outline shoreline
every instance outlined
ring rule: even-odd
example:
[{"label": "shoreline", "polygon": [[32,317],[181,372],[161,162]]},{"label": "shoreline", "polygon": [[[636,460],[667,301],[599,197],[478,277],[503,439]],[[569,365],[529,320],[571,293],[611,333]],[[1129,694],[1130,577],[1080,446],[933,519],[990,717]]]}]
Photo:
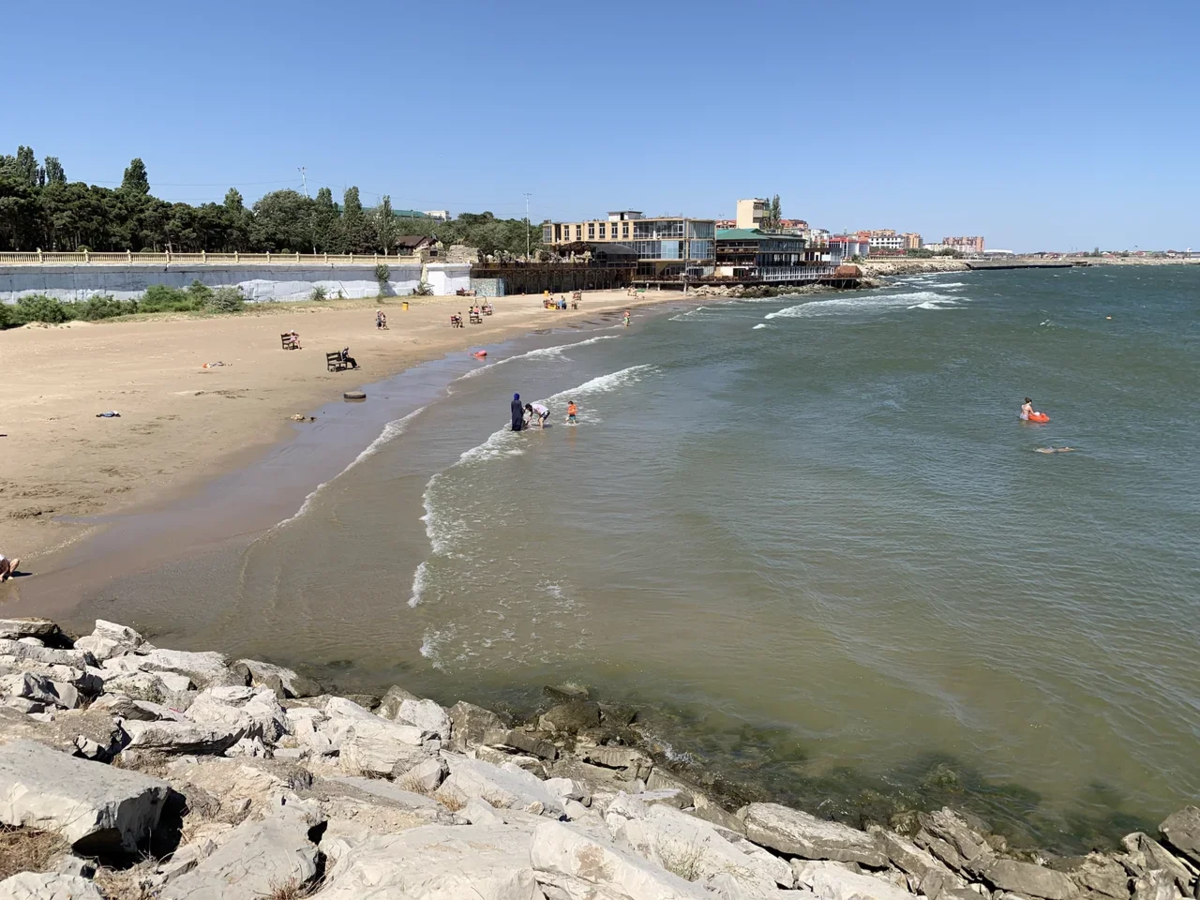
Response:
[{"label": "shoreline", "polygon": [[[460,700],[448,708],[394,685],[382,696],[340,696],[288,669],[255,660],[157,648],[132,628],[97,619],[93,633],[74,639],[48,619],[0,619],[0,650],[7,675],[0,686],[0,780],[11,794],[0,818],[0,888],[118,899],[128,896],[358,896],[364,886],[409,897],[413,883],[444,889],[428,896],[461,896],[482,884],[525,884],[521,892],[494,890],[478,896],[532,900],[603,896],[617,900],[753,900],[780,895],[942,900],[1097,900],[1147,900],[1192,897],[1200,886],[1200,809],[1191,806],[1121,837],[1118,847],[1083,847],[1085,855],[1061,856],[953,801],[890,809],[865,806],[854,818],[771,795],[734,797],[710,773],[671,761],[680,757],[645,734],[639,709],[593,697],[584,685],[546,686],[536,706],[519,718]],[[1112,822],[1114,840],[1129,822]]]},{"label": "shoreline", "polygon": [[[156,509],[197,495],[214,480],[246,466],[294,440],[303,426],[289,419],[340,401],[341,393],[386,380],[457,351],[497,344],[548,329],[585,326],[588,319],[683,298],[671,292],[644,292],[635,297],[616,291],[585,293],[581,311],[543,310],[540,296],[513,296],[495,301],[496,313],[481,324],[453,330],[446,324],[449,314],[467,306],[463,297],[410,297],[412,309],[403,312],[398,299],[267,305],[235,316],[185,317],[166,315],[148,319],[12,329],[0,335],[0,357],[14,374],[12,388],[0,402],[0,431],[7,465],[0,492],[7,513],[0,521],[0,550],[22,558],[26,570],[87,540],[105,528],[104,519]],[[357,372],[326,373],[320,353],[348,345],[362,368]],[[299,330],[303,350],[284,353],[278,343],[281,330]],[[381,306],[389,316],[389,330],[375,330],[373,311]],[[110,409],[122,412],[119,419],[95,419],[95,413]],[[224,367],[203,368],[203,363],[221,361]]]}]

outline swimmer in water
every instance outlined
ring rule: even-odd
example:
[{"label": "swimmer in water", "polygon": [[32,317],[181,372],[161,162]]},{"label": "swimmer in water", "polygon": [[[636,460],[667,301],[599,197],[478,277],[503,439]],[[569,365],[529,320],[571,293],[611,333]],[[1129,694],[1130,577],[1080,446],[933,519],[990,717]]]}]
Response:
[{"label": "swimmer in water", "polygon": [[1026,421],[1029,420],[1034,411],[1032,407],[1032,398],[1026,397],[1020,411],[1019,418]]},{"label": "swimmer in water", "polygon": [[1041,448],[1036,448],[1035,452],[1046,454],[1062,453],[1074,451],[1077,448],[1065,447],[1058,448],[1050,447],[1045,447]]}]

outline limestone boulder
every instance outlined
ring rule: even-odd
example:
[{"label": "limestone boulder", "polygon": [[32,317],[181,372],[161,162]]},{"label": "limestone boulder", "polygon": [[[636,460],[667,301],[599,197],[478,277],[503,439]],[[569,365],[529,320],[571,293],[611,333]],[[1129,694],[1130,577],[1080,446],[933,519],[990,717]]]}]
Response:
[{"label": "limestone boulder", "polygon": [[298,674],[292,669],[256,660],[244,659],[236,661],[235,666],[244,667],[250,674],[252,685],[271,689],[276,695],[278,699],[299,698],[314,696],[320,692],[320,688],[314,681]]},{"label": "limestone boulder", "polygon": [[599,704],[593,701],[580,700],[557,705],[548,710],[539,719],[539,728],[554,734],[577,734],[582,731],[598,728],[601,722],[601,712]]},{"label": "limestone boulder", "polygon": [[319,896],[324,900],[387,900],[450,900],[456,898],[479,900],[544,900],[530,863],[530,834],[525,830],[502,825],[428,826],[393,835],[376,835],[357,842],[326,841],[333,861]]},{"label": "limestone boulder", "polygon": [[555,777],[547,779],[543,782],[546,789],[555,796],[564,799],[568,799],[580,802],[586,806],[590,804],[592,795],[589,786],[581,781],[570,778]]},{"label": "limestone boulder", "polygon": [[739,811],[738,816],[745,825],[747,837],[755,843],[782,853],[814,860],[829,860],[860,863],[877,868],[887,865],[887,857],[868,834],[840,823],[818,819],[806,813],[771,803],[753,803]]},{"label": "limestone boulder", "polygon": [[1131,891],[1129,874],[1122,865],[1110,856],[1100,853],[1091,853],[1084,857],[1064,860],[1052,861],[1051,867],[1066,873],[1082,891],[1090,892],[1114,900],[1128,900]]},{"label": "limestone boulder", "polygon": [[627,850],[619,848],[609,840],[577,825],[546,821],[534,831],[529,857],[538,878],[553,884],[557,878],[571,879],[606,891],[607,895],[642,900],[696,900],[709,896],[704,889]]},{"label": "limestone boulder", "polygon": [[[163,649],[156,649],[144,654],[139,654],[135,658],[139,671],[168,672],[186,676],[195,684],[201,688],[213,685],[221,685],[244,680],[231,675],[228,660],[223,654],[211,651],[197,652]],[[120,659],[130,660],[128,656]]]},{"label": "limestone boulder", "polygon": [[1181,900],[1185,895],[1180,892],[1177,882],[1170,872],[1162,869],[1151,869],[1134,879],[1132,896],[1133,900]]},{"label": "limestone boulder", "polygon": [[97,666],[97,661],[93,655],[85,650],[65,649],[58,649],[26,643],[20,640],[0,639],[0,658],[11,657],[16,660],[28,660],[49,665],[60,665],[82,670]]},{"label": "limestone boulder", "polygon": [[7,900],[105,900],[97,887],[86,878],[76,875],[57,873],[44,873],[22,872],[0,882],[0,898]]},{"label": "limestone boulder", "polygon": [[982,869],[982,876],[997,889],[1046,900],[1069,900],[1079,894],[1079,890],[1067,874],[1034,864],[1008,859],[995,859]]},{"label": "limestone boulder", "polygon": [[0,822],[7,825],[28,827],[57,833],[83,853],[134,851],[156,826],[169,790],[167,782],[143,774],[75,758],[35,742],[19,740],[0,746]]},{"label": "limestone boulder", "polygon": [[577,754],[582,761],[596,766],[623,771],[632,778],[646,779],[653,769],[653,763],[647,754],[634,748],[601,746],[599,747],[587,747],[577,749]]},{"label": "limestone boulder", "polygon": [[187,711],[187,718],[201,725],[216,727],[242,727],[244,738],[257,738],[265,743],[274,744],[286,731],[286,720],[284,712],[272,690],[264,687],[221,686],[207,688],[199,693]]},{"label": "limestone boulder", "polygon": [[1195,866],[1200,866],[1200,808],[1189,806],[1165,819],[1160,826],[1160,831],[1165,841],[1173,848],[1192,862]]},{"label": "limestone boulder", "polygon": [[994,852],[983,834],[982,822],[970,821],[963,813],[944,808],[936,812],[919,814],[918,819],[921,828],[916,837],[916,843],[936,856],[953,869],[977,874],[994,859]]},{"label": "limestone boulder", "polygon": [[1153,870],[1164,870],[1171,874],[1180,889],[1185,895],[1190,893],[1190,883],[1194,875],[1186,864],[1176,857],[1162,845],[1144,833],[1136,832],[1124,837],[1122,842],[1128,852],[1122,861],[1138,876]]},{"label": "limestone boulder", "polygon": [[506,724],[500,716],[493,712],[460,700],[448,712],[452,723],[451,732],[451,747],[461,753],[467,749],[483,743],[485,734],[491,731],[501,731],[506,729]]},{"label": "limestone boulder", "polygon": [[65,642],[67,640],[56,623],[49,619],[29,617],[31,618],[0,618],[0,640],[18,640],[29,637],[35,638],[46,644]]},{"label": "limestone boulder", "polygon": [[389,722],[372,714],[370,719],[355,720],[342,738],[340,748],[340,759],[343,770],[348,774],[387,777],[400,774],[428,758],[423,746],[423,733],[416,727]]},{"label": "limestone boulder", "polygon": [[512,808],[540,814],[559,816],[563,814],[562,801],[546,788],[544,782],[510,763],[502,767],[464,757],[448,756],[450,774],[438,789],[437,796],[447,798],[459,804],[464,804],[473,797],[479,798],[498,808]]},{"label": "limestone boulder", "polygon": [[663,804],[648,805],[637,796],[620,795],[609,807],[605,821],[614,839],[629,846],[642,857],[691,881],[695,881],[726,873],[745,886],[793,888],[794,878],[790,865],[736,833],[724,832],[711,824]]},{"label": "limestone boulder", "polygon": [[427,733],[448,741],[451,737],[452,722],[446,711],[433,700],[405,699],[400,704],[395,716],[395,721],[414,726]]},{"label": "limestone boulder", "polygon": [[75,641],[75,648],[89,651],[99,660],[103,661],[141,649],[148,650],[153,649],[138,632],[131,628],[103,620],[96,620],[93,633]]},{"label": "limestone boulder", "polygon": [[421,794],[431,794],[440,786],[448,773],[448,766],[442,758],[429,757],[401,774],[396,780],[401,786],[411,791]]},{"label": "limestone boulder", "polygon": [[543,759],[553,761],[558,755],[558,748],[541,733],[537,732],[531,732],[519,729],[506,729],[504,730],[490,730],[484,734],[483,744],[489,747],[502,747],[517,751]]},{"label": "limestone boulder", "polygon": [[912,894],[884,878],[853,872],[842,866],[828,861],[809,861],[797,865],[795,873],[798,885],[811,891],[818,900],[911,900]]},{"label": "limestone boulder", "polygon": [[22,698],[45,705],[66,709],[73,709],[80,705],[80,693],[72,684],[53,681],[46,677],[29,672],[21,672],[0,677],[0,696]]},{"label": "limestone boulder", "polygon": [[158,721],[127,721],[124,727],[130,738],[128,748],[146,752],[170,754],[220,754],[234,746],[245,734],[241,725],[204,725],[191,722],[162,720]]},{"label": "limestone boulder", "polygon": [[868,832],[879,848],[893,865],[912,876],[919,881],[932,871],[941,873],[953,880],[952,887],[965,887],[966,883],[961,880],[943,863],[926,850],[918,846],[912,841],[896,833],[874,825]]},{"label": "limestone boulder", "polygon": [[375,711],[377,715],[395,721],[401,705],[405,700],[419,701],[423,699],[398,686],[393,685],[385,693],[380,702],[379,706]]},{"label": "limestone boulder", "polygon": [[318,848],[310,839],[310,831],[319,824],[308,812],[284,806],[260,820],[247,820],[226,834],[216,848],[193,868],[164,885],[159,895],[164,900],[257,900],[278,895],[286,886],[298,892],[314,878],[318,870]]}]

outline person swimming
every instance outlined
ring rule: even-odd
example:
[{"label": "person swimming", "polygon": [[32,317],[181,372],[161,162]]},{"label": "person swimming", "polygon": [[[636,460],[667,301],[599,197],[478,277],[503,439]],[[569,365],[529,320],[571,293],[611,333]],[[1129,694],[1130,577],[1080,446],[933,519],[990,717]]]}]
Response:
[{"label": "person swimming", "polygon": [[1020,411],[1019,418],[1026,421],[1034,414],[1031,398],[1026,397],[1021,407]]},{"label": "person swimming", "polygon": [[1046,454],[1072,452],[1077,448],[1065,447],[1058,448],[1050,447],[1044,447],[1042,448],[1036,448],[1035,452]]}]

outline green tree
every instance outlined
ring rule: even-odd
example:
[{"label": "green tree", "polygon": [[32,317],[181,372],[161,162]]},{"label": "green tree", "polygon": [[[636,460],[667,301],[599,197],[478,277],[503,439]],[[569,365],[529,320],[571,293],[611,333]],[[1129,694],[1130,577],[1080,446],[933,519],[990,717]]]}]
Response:
[{"label": "green tree", "polygon": [[254,250],[307,252],[311,246],[312,201],[294,190],[286,189],[266,194],[254,204],[251,228],[251,243]]},{"label": "green tree", "polygon": [[375,211],[375,227],[378,244],[385,252],[390,252],[393,247],[396,235],[395,219],[389,195],[384,195],[379,205]]},{"label": "green tree", "polygon": [[331,190],[326,186],[318,190],[313,206],[312,219],[313,242],[317,252],[329,252],[338,250],[338,223],[339,211],[337,205],[333,202]]},{"label": "green tree", "polygon": [[47,156],[44,161],[44,171],[47,185],[60,184],[66,184],[65,170],[57,157]]},{"label": "green tree", "polygon": [[143,161],[139,158],[134,158],[124,172],[121,186],[123,190],[144,195],[148,195],[150,191],[147,169]]},{"label": "green tree", "polygon": [[226,192],[223,203],[224,207],[232,214],[237,215],[242,213],[245,208],[242,194],[235,188],[231,187]]},{"label": "green tree", "polygon": [[365,220],[357,186],[351,186],[345,190],[338,238],[337,242],[339,251],[345,253],[362,252],[365,232]]},{"label": "green tree", "polygon": [[770,207],[772,224],[772,228],[777,229],[781,226],[782,218],[780,195],[774,194]]}]

